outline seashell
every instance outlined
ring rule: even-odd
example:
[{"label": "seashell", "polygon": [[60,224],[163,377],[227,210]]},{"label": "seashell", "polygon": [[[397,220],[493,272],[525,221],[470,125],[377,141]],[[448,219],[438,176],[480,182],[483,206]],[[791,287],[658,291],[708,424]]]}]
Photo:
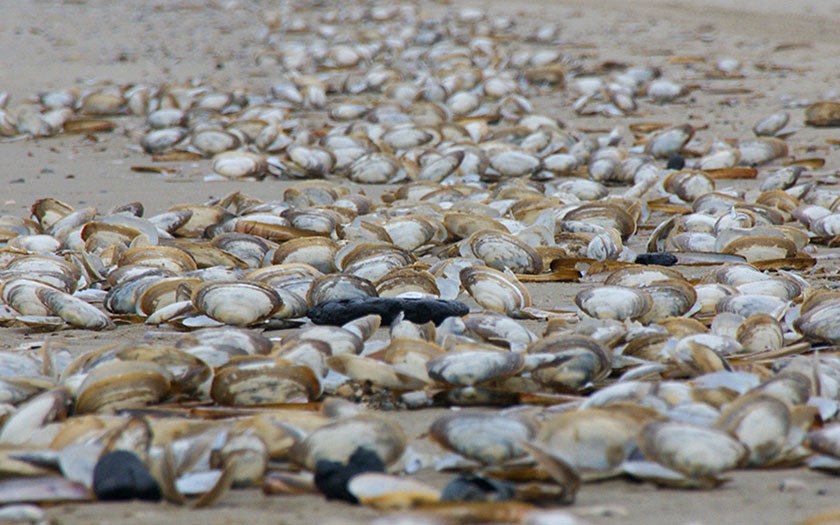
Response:
[{"label": "seashell", "polygon": [[282,305],[282,300],[275,290],[261,283],[260,282],[206,282],[196,287],[192,294],[191,300],[197,311],[219,322],[239,326],[248,326],[262,321],[272,316]]},{"label": "seashell", "polygon": [[459,239],[464,239],[477,232],[483,230],[499,231],[505,233],[508,231],[501,223],[492,218],[483,215],[464,212],[448,212],[443,217],[443,222],[448,232],[455,237]]},{"label": "seashell", "polygon": [[342,354],[329,357],[327,363],[331,369],[347,376],[353,380],[363,383],[367,382],[380,387],[398,390],[418,390],[424,388],[428,382],[422,378],[401,372],[389,364],[370,358],[349,354]]},{"label": "seashell", "polygon": [[508,352],[485,351],[461,351],[463,352],[448,353],[430,360],[426,364],[429,377],[446,384],[458,386],[472,386],[490,381],[501,379],[515,375],[521,371],[525,362],[522,355]]},{"label": "seashell", "polygon": [[716,424],[717,428],[726,431],[747,448],[746,464],[752,466],[760,466],[768,463],[777,458],[782,452],[786,444],[791,426],[791,416],[787,405],[774,397],[764,394],[743,395],[725,408]]},{"label": "seashell", "polygon": [[527,348],[526,362],[532,371],[532,376],[539,382],[556,390],[568,392],[577,392],[605,378],[611,370],[612,354],[602,344],[590,337],[583,335],[568,335],[552,334],[531,343]]},{"label": "seashell", "polygon": [[714,180],[701,171],[684,170],[669,174],[663,181],[663,186],[665,190],[676,195],[685,202],[692,202],[703,195],[713,192],[715,188]]},{"label": "seashell", "polygon": [[404,250],[411,252],[416,250],[431,243],[435,237],[437,230],[430,220],[418,215],[410,215],[391,218],[382,224],[388,235],[393,241],[396,246]]},{"label": "seashell", "polygon": [[537,434],[537,441],[544,444],[553,452],[567,459],[581,474],[584,479],[601,477],[613,474],[636,447],[636,436],[644,421],[619,412],[598,408],[590,408],[583,410],[575,410],[564,413],[550,415],[542,424]]},{"label": "seashell", "polygon": [[348,417],[320,427],[293,446],[288,456],[291,460],[311,471],[315,471],[315,466],[318,461],[325,460],[346,463],[350,456],[359,448],[364,448],[378,455],[385,465],[393,464],[404,452],[407,442],[407,437],[401,427],[391,419],[370,414]]},{"label": "seashell", "polygon": [[697,294],[692,286],[684,280],[662,280],[645,286],[641,289],[649,293],[653,301],[651,310],[640,320],[644,323],[659,321],[665,318],[683,316],[693,308],[697,300]]},{"label": "seashell", "polygon": [[736,294],[731,296],[724,298],[717,303],[716,308],[716,312],[731,312],[746,318],[754,314],[762,313],[775,317],[783,313],[790,303],[787,300],[768,295],[752,294]]},{"label": "seashell", "polygon": [[104,330],[116,328],[114,324],[107,315],[95,307],[86,302],[66,293],[46,287],[36,289],[36,295],[48,309],[68,324],[76,328],[81,328],[93,330]]},{"label": "seashell", "polygon": [[785,259],[794,256],[797,252],[797,247],[792,241],[783,237],[767,236],[750,236],[738,237],[727,243],[721,251],[722,253],[741,256],[748,262],[760,261],[778,259]]},{"label": "seashell", "polygon": [[532,300],[528,291],[512,273],[503,273],[487,267],[468,267],[462,269],[458,275],[462,286],[476,302],[484,308],[509,315],[516,314],[532,305]]},{"label": "seashell", "polygon": [[264,175],[268,168],[267,160],[261,155],[243,151],[225,151],[214,156],[212,162],[212,168],[214,172],[224,177],[232,179],[239,179],[247,177],[258,177]]},{"label": "seashell", "polygon": [[756,136],[771,136],[775,135],[786,126],[789,120],[789,114],[783,111],[775,113],[764,118],[757,122],[753,128],[753,131]]},{"label": "seashell", "polygon": [[112,412],[125,409],[140,408],[160,401],[169,394],[171,378],[167,370],[154,362],[113,360],[97,366],[88,373],[77,391],[75,407],[76,413],[82,414],[96,412]]},{"label": "seashell", "polygon": [[[238,136],[230,132],[218,129],[206,129],[194,133],[191,137],[190,141],[191,145],[205,155],[209,157],[233,150],[238,149],[241,145],[241,141]],[[231,169],[230,165],[223,168],[225,170]],[[218,171],[214,168],[217,173],[224,174]]]},{"label": "seashell", "polygon": [[678,271],[668,267],[647,265],[628,265],[613,271],[605,279],[604,284],[628,287],[644,287],[659,282],[673,280],[684,280],[683,275]]},{"label": "seashell", "polygon": [[682,473],[692,478],[702,478],[716,475],[722,472],[739,466],[748,456],[748,451],[744,446],[723,431],[676,422],[654,422],[646,425],[639,434],[638,444],[644,456],[666,467]]},{"label": "seashell", "polygon": [[155,129],[150,131],[144,135],[140,142],[141,146],[146,153],[155,155],[167,152],[185,139],[188,133],[185,128],[177,127],[171,128]]},{"label": "seashell", "polygon": [[657,132],[649,138],[645,146],[645,153],[656,158],[668,158],[680,152],[694,135],[694,129],[690,124],[685,124],[680,126],[675,126],[661,130]]},{"label": "seashell", "polygon": [[431,438],[441,445],[483,465],[496,465],[527,455],[520,443],[533,440],[537,431],[536,425],[527,419],[513,415],[489,414],[456,414],[443,415],[433,422],[429,431]]},{"label": "seashell", "polygon": [[215,236],[211,241],[211,245],[233,255],[249,267],[254,268],[261,266],[269,249],[269,245],[262,239],[256,236],[233,232],[227,232]]},{"label": "seashell", "polygon": [[835,344],[840,341],[840,323],[836,323],[837,315],[840,315],[840,301],[834,300],[828,300],[823,303],[813,307],[803,312],[801,316],[794,321],[794,328],[808,339],[812,341],[820,341]]},{"label": "seashell", "polygon": [[601,226],[605,228],[612,228],[620,233],[622,241],[627,241],[632,234],[636,232],[636,219],[626,210],[618,205],[609,203],[594,202],[580,205],[569,210],[563,217],[563,221],[580,221],[588,224]]},{"label": "seashell", "polygon": [[187,252],[173,247],[157,246],[143,247],[131,248],[122,253],[117,261],[117,266],[121,267],[131,265],[143,266],[160,269],[177,273],[181,273],[196,270],[197,266],[195,260]]},{"label": "seashell", "polygon": [[216,369],[210,391],[211,398],[219,404],[227,406],[253,406],[288,403],[304,403],[318,398],[321,394],[321,384],[314,372],[309,367],[297,365],[284,359],[274,359],[258,357],[234,357],[227,363]]},{"label": "seashell", "polygon": [[720,149],[706,155],[700,159],[699,169],[704,171],[717,170],[724,170],[735,167],[738,163],[740,159],[740,153],[739,149],[727,147],[727,148]]},{"label": "seashell", "polygon": [[652,98],[655,102],[660,103],[669,102],[685,94],[687,90],[685,87],[669,79],[660,78],[651,81],[646,90],[648,96]]},{"label": "seashell", "polygon": [[348,178],[354,182],[368,184],[384,184],[390,182],[397,176],[401,169],[400,164],[393,158],[384,154],[378,153],[370,153],[361,156],[350,164]]},{"label": "seashell", "polygon": [[316,277],[313,281],[307,295],[307,300],[309,304],[314,305],[329,301],[334,301],[348,299],[361,299],[369,297],[377,297],[378,293],[374,285],[368,280],[354,275],[342,274],[332,274]]},{"label": "seashell", "polygon": [[633,320],[641,318],[647,314],[653,306],[653,298],[644,290],[619,286],[603,286],[598,288],[593,288],[579,292],[575,297],[575,303],[586,315],[599,319],[612,319],[622,321],[629,319]]},{"label": "seashell", "polygon": [[741,154],[741,159],[740,164],[748,166],[758,166],[788,155],[788,146],[783,140],[771,137],[759,137],[755,139],[750,139],[742,141],[738,144],[738,148]]},{"label": "seashell", "polygon": [[515,273],[536,274],[542,272],[543,268],[542,259],[533,248],[517,238],[509,234],[491,230],[479,230],[471,235],[465,242],[465,248],[469,249],[469,253],[461,253],[465,256],[474,256],[481,260],[489,267],[501,271],[506,268]]},{"label": "seashell", "polygon": [[420,294],[425,296],[440,297],[440,291],[438,287],[434,276],[427,271],[407,268],[393,270],[378,280],[375,284],[377,294],[381,297],[397,297],[407,294]]},{"label": "seashell", "polygon": [[511,150],[507,150],[494,153],[489,155],[490,166],[499,173],[502,177],[522,177],[534,173],[540,169],[541,165],[540,159],[535,156],[523,151]]},{"label": "seashell", "polygon": [[764,352],[778,349],[785,345],[783,330],[779,322],[774,318],[765,314],[754,314],[743,321],[737,329],[735,336],[738,342],[743,346],[746,351],[755,352]]},{"label": "seashell", "polygon": [[360,243],[345,246],[336,254],[336,266],[344,273],[357,276],[371,281],[375,281],[381,278],[389,272],[397,268],[403,267],[414,262],[414,257],[406,251],[392,245],[382,244]]},{"label": "seashell", "polygon": [[312,237],[308,238],[292,239],[281,244],[275,251],[271,261],[274,265],[289,263],[305,263],[324,273],[331,273],[336,271],[335,258],[339,248],[334,240],[324,237]]},{"label": "seashell", "polygon": [[805,109],[805,123],[810,126],[823,127],[831,127],[840,126],[840,103],[836,102],[821,102],[814,102]]},{"label": "seashell", "polygon": [[394,476],[372,472],[368,472],[353,476],[347,486],[348,492],[354,496],[361,504],[384,510],[394,510],[410,508],[421,505],[434,504],[440,501],[441,495],[440,490],[414,479]]}]

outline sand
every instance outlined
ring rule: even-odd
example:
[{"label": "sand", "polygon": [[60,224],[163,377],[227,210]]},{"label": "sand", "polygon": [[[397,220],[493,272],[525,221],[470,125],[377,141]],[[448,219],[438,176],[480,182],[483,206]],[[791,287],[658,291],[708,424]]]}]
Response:
[{"label": "sand", "polygon": [[[839,149],[824,141],[840,138],[840,131],[804,127],[802,106],[810,101],[840,96],[836,62],[840,52],[840,5],[830,0],[792,2],[751,0],[734,3],[723,0],[636,0],[509,2],[493,0],[456,5],[485,5],[494,13],[562,22],[562,51],[571,55],[661,67],[666,74],[686,67],[668,62],[674,56],[709,57],[708,68],[720,57],[740,59],[746,78],[712,79],[690,72],[697,90],[680,102],[645,111],[621,122],[660,121],[707,126],[705,136],[722,139],[744,137],[759,119],[788,106],[796,133],[789,139],[794,157],[826,157],[826,169],[840,165]],[[164,83],[200,79],[221,87],[240,86],[260,91],[276,80],[276,71],[256,64],[255,57],[261,46],[263,12],[282,9],[280,2],[204,1],[111,2],[107,0],[43,1],[3,1],[0,34],[0,90],[10,93],[13,104],[40,92],[87,81]],[[95,141],[79,136],[0,142],[0,214],[25,215],[36,198],[55,197],[77,207],[92,206],[102,210],[131,201],[141,201],[150,215],[177,203],[196,203],[237,190],[267,199],[281,196],[286,184],[279,182],[203,182],[210,169],[207,161],[169,164],[178,171],[169,175],[132,172],[129,168],[153,164],[137,147],[137,130],[127,125],[108,135],[97,135]],[[734,472],[730,483],[718,490],[701,492],[654,489],[653,485],[616,481],[584,485],[572,510],[585,515],[594,523],[697,524],[771,524],[796,522],[814,513],[839,507],[840,486],[834,478],[802,469]],[[255,490],[233,490],[217,508],[196,511],[165,504],[104,504],[64,505],[51,508],[48,516],[57,523],[163,523],[211,525],[225,523],[363,523],[379,515],[375,510],[328,502],[317,496],[267,497]],[[619,121],[601,117],[579,118],[571,110],[572,95],[537,98],[537,108],[563,119],[574,130],[608,130]],[[146,327],[132,327],[105,334],[65,331],[51,336],[67,345],[96,346],[124,337],[142,337]],[[531,287],[538,307],[571,308],[573,295],[583,284]],[[429,425],[443,410],[392,414],[412,436],[433,447],[424,437]],[[0,346],[9,348],[42,340],[45,336],[3,328]],[[442,485],[445,476],[426,472],[426,478]],[[446,9],[444,4],[422,3],[424,10]],[[383,188],[366,188],[376,196]]]}]

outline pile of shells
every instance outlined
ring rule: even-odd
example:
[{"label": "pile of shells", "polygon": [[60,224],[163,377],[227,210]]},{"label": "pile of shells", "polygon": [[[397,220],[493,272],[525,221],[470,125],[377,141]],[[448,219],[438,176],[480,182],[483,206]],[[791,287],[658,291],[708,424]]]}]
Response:
[{"label": "pile of shells", "polygon": [[[258,62],[284,73],[269,93],[225,92],[202,85],[97,85],[46,93],[14,110],[0,98],[0,136],[105,132],[124,125],[156,160],[209,159],[214,174],[227,178],[328,179],[295,181],[274,201],[236,192],[205,203],[187,203],[148,217],[139,201],[106,210],[73,207],[53,197],[36,201],[28,217],[0,216],[0,324],[29,332],[117,329],[128,324],[149,324],[149,338],[78,351],[45,341],[0,354],[0,444],[8,482],[0,483],[0,503],[91,500],[93,466],[107,452],[129,449],[148,466],[168,501],[199,506],[215,505],[231,487],[261,486],[270,494],[315,491],[311,474],[321,460],[346,462],[359,447],[376,453],[389,472],[355,476],[347,488],[361,503],[381,508],[412,508],[488,521],[518,520],[534,510],[530,503],[572,503],[581,483],[623,476],[670,487],[710,489],[723,485],[731,469],[804,466],[834,474],[840,473],[840,323],[840,294],[832,288],[831,250],[840,244],[840,195],[819,159],[794,159],[787,141],[789,113],[773,113],[736,141],[713,140],[689,124],[636,124],[601,134],[570,131],[555,117],[534,111],[529,95],[568,96],[577,115],[623,116],[678,99],[691,89],[651,67],[598,68],[552,49],[559,28],[547,25],[527,37],[514,21],[470,9],[426,20],[412,7],[360,7],[270,22]],[[312,307],[328,301],[376,297],[422,297],[465,301],[472,312],[433,325],[398,319],[388,326],[370,314],[340,326],[313,325],[306,317]],[[398,475],[420,468],[475,473],[512,484],[513,503],[480,507],[444,503],[441,489]],[[433,458],[419,455],[399,424],[348,399],[378,408],[490,406],[497,410],[452,412],[435,420],[427,434],[439,446]],[[807,126],[836,126],[840,120],[836,102],[818,102],[804,112]],[[574,300],[533,299],[536,285],[569,291]],[[395,183],[377,200],[352,183]],[[730,75],[732,63],[709,74]]]}]

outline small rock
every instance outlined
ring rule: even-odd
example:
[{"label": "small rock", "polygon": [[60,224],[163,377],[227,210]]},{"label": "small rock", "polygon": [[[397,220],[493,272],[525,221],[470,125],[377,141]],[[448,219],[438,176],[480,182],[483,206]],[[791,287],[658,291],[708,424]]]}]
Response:
[{"label": "small rock", "polygon": [[670,157],[666,166],[667,169],[678,170],[682,170],[685,166],[685,159],[681,155],[677,154]]},{"label": "small rock", "polygon": [[466,315],[469,311],[469,307],[465,304],[458,301],[437,299],[391,298],[372,297],[361,299],[347,299],[324,302],[314,306],[308,311],[308,316],[313,323],[340,326],[367,315],[374,314],[380,315],[383,324],[391,324],[402,311],[406,320],[420,324],[432,321],[437,325],[449,317]]},{"label": "small rock", "polygon": [[135,499],[149,501],[159,501],[161,497],[160,488],[145,466],[136,455],[129,451],[120,450],[108,453],[101,457],[94,468],[93,477],[93,492],[100,501],[122,501]]},{"label": "small rock", "polygon": [[639,254],[634,261],[638,264],[647,265],[672,266],[678,262],[678,258],[672,254],[665,252],[656,252],[652,253],[647,253]]}]

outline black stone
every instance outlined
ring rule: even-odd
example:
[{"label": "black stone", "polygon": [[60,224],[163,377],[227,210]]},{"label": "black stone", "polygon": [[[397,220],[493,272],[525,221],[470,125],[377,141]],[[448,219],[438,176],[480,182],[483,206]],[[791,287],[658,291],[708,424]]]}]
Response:
[{"label": "black stone", "polygon": [[647,253],[639,254],[634,261],[639,264],[646,265],[673,266],[678,262],[678,258],[674,255],[666,252],[655,252],[651,253]]},{"label": "black stone", "polygon": [[308,312],[309,319],[315,324],[340,326],[356,319],[372,314],[377,314],[381,316],[383,324],[391,324],[402,311],[406,320],[420,324],[432,321],[437,325],[452,316],[462,316],[469,313],[469,308],[466,304],[456,301],[438,299],[388,298],[373,297],[360,299],[347,299],[324,302],[314,306]]},{"label": "black stone", "polygon": [[685,166],[685,160],[680,154],[675,154],[669,158],[668,162],[666,166],[667,169],[678,170],[682,170]]},{"label": "black stone", "polygon": [[512,484],[508,482],[486,478],[479,476],[461,476],[450,481],[442,491],[441,501],[504,501],[512,499],[515,494],[514,488]]},{"label": "black stone", "polygon": [[101,457],[94,468],[93,477],[93,491],[99,501],[119,501],[132,500],[159,501],[161,497],[160,489],[157,483],[140,459],[132,452],[120,450],[108,453]]},{"label": "black stone", "polygon": [[357,498],[350,493],[347,486],[350,480],[357,475],[366,472],[385,472],[385,465],[379,456],[373,451],[360,447],[354,451],[346,464],[340,462],[325,460],[319,460],[316,464],[314,475],[314,482],[319,491],[329,500],[336,499],[358,504]]}]

